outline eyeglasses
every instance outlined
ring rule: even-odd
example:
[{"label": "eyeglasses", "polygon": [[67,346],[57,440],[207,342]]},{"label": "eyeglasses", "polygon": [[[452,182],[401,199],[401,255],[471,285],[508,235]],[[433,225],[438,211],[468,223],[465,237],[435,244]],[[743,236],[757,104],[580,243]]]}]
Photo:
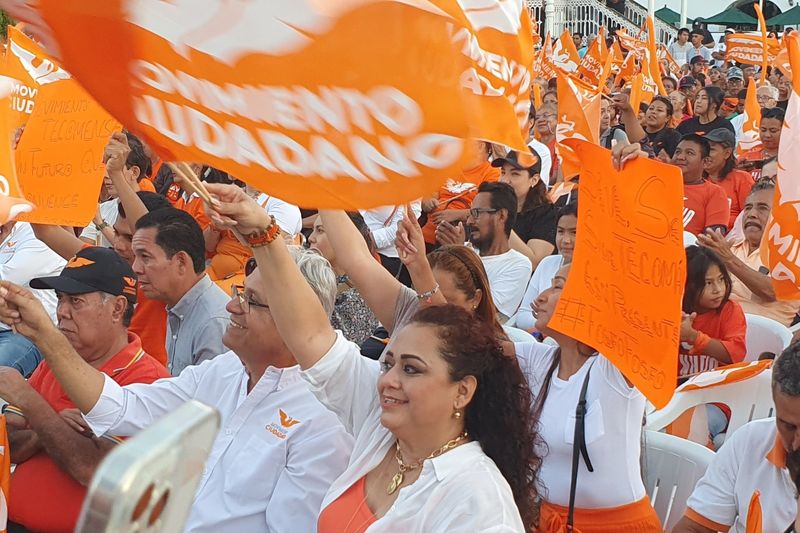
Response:
[{"label": "eyeglasses", "polygon": [[482,213],[493,213],[498,211],[497,209],[485,208],[470,208],[469,212],[470,216],[475,219],[479,218]]},{"label": "eyeglasses", "polygon": [[232,285],[231,289],[232,297],[237,299],[239,304],[244,312],[244,313],[249,314],[251,306],[265,309],[269,309],[268,305],[256,302],[246,297],[244,287],[240,285]]}]

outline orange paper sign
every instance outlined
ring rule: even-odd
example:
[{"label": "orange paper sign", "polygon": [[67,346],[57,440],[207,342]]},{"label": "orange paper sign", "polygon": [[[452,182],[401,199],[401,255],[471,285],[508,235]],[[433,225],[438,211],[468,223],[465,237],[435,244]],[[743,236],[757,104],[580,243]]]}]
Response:
[{"label": "orange paper sign", "polygon": [[[521,1],[490,0],[474,7],[447,0],[295,0],[291,2],[198,0],[36,0],[18,0],[41,16],[53,32],[45,42],[55,42],[61,63],[107,109],[156,148],[165,159],[200,161],[222,170],[286,201],[309,207],[360,208],[399,203],[430,193],[462,167],[463,138],[481,138],[519,149],[527,148],[523,134],[528,112],[533,51],[530,18]],[[27,21],[31,13],[17,9],[13,12]],[[103,46],[102,62],[98,64],[97,47]]]},{"label": "orange paper sign", "polygon": [[557,309],[551,321],[551,327],[601,351],[658,408],[665,406],[673,395],[676,381],[682,297],[686,273],[686,264],[682,238],[682,180],[679,168],[646,159],[639,159],[627,164],[621,173],[613,168],[609,151],[585,141],[565,141],[575,150],[582,164],[577,239],[571,271]]},{"label": "orange paper sign", "polygon": [[104,147],[112,133],[121,129],[120,124],[106,113],[74,80],[68,79],[39,87],[33,114],[28,121],[16,152],[17,175],[24,197],[36,206],[35,212],[21,216],[20,221],[76,226],[84,226],[90,222],[96,211],[99,192],[104,172],[102,161]]}]

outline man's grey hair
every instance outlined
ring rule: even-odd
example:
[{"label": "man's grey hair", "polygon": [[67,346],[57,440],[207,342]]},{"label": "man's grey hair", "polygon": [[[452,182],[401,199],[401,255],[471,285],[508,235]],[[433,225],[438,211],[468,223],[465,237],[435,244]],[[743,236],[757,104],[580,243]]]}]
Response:
[{"label": "man's grey hair", "polygon": [[317,296],[329,318],[333,313],[337,291],[337,287],[336,276],[328,260],[315,252],[298,246],[289,246],[290,252],[302,274]]},{"label": "man's grey hair", "polygon": [[767,93],[770,98],[777,100],[780,94],[778,88],[770,84],[761,86],[757,89],[757,93],[759,92],[763,93]]},{"label": "man's grey hair", "polygon": [[780,392],[790,396],[800,396],[800,342],[795,342],[783,351],[779,357],[775,359],[772,369],[773,384],[777,387]]}]

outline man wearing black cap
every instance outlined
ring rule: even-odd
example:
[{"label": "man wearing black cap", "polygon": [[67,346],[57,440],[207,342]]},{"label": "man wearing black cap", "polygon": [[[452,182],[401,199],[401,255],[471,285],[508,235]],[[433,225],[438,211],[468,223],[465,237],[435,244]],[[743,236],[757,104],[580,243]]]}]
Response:
[{"label": "man wearing black cap", "polygon": [[694,105],[694,101],[696,97],[698,90],[697,81],[692,75],[688,75],[681,78],[679,82],[679,91],[683,93],[690,102]]},{"label": "man wearing black cap", "polygon": [[703,30],[695,28],[690,31],[690,38],[692,46],[687,53],[687,60],[690,61],[696,56],[700,56],[707,62],[711,59],[711,50],[703,44],[705,36]]},{"label": "man wearing black cap", "polygon": [[690,67],[690,73],[693,77],[697,78],[700,74],[704,74],[704,72],[708,64],[706,59],[700,55],[696,55],[689,61]]},{"label": "man wearing black cap", "polygon": [[[88,484],[98,464],[115,443],[115,439],[94,437],[55,378],[47,361],[43,361],[27,382],[13,369],[0,367],[0,396],[9,402],[6,411],[12,462],[17,464],[10,489],[15,494],[9,505],[9,520],[37,532],[70,531],[74,529]],[[71,259],[59,276],[33,279],[30,284],[33,288],[55,290],[58,300],[57,310],[58,328],[66,342],[88,363],[119,384],[149,383],[168,375],[165,368],[144,352],[137,336],[127,331],[136,301],[137,280],[131,268],[113,250],[89,246]],[[46,341],[38,338],[22,325],[17,332],[28,337],[43,351],[47,350]],[[47,511],[43,512],[42,503],[47,501]]]}]

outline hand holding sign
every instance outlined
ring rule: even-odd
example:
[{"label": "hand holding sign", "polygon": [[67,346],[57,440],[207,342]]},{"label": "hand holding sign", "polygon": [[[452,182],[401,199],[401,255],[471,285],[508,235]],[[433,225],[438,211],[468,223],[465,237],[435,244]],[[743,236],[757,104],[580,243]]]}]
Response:
[{"label": "hand holding sign", "polygon": [[[577,238],[570,277],[549,326],[599,350],[614,363],[633,384],[658,407],[665,406],[673,395],[677,375],[678,346],[682,322],[681,303],[686,273],[685,256],[682,241],[682,180],[679,168],[642,158],[627,163],[621,171],[614,168],[610,152],[591,143],[573,140],[567,141],[582,163]],[[638,151],[638,144],[618,150],[617,164]]]}]

